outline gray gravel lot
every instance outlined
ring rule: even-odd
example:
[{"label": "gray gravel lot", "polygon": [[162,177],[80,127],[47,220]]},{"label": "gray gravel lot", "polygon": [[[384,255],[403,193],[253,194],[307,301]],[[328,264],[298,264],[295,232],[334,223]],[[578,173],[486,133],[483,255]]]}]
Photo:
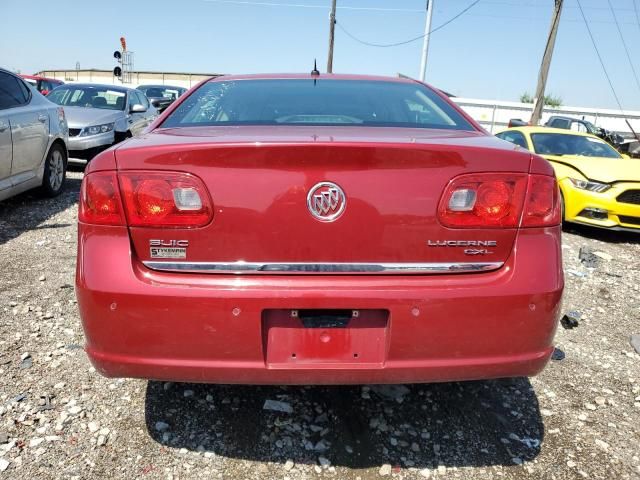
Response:
[{"label": "gray gravel lot", "polygon": [[[335,478],[355,479],[392,478],[529,479],[615,479],[640,478],[640,356],[629,343],[631,334],[640,334],[640,235],[618,234],[582,229],[564,233],[564,248],[567,287],[563,311],[579,311],[577,328],[557,330],[558,357],[537,378],[399,387],[261,387],[178,384],[100,378],[83,353],[83,336],[73,290],[76,244],[76,204],[82,173],[77,171],[69,174],[67,192],[55,199],[45,199],[27,193],[0,203],[0,478],[183,478],[276,479]],[[290,413],[263,410],[266,399],[286,402],[294,411]],[[591,249],[582,255],[596,266],[589,269],[579,258],[580,247]]]}]

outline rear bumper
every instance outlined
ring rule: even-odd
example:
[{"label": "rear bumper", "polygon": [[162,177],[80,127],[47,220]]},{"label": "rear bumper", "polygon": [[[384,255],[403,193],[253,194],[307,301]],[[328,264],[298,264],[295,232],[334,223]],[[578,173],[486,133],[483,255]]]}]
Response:
[{"label": "rear bumper", "polygon": [[[563,287],[559,228],[526,230],[518,235],[513,255],[499,271],[469,274],[376,276],[216,275],[153,272],[132,258],[126,228],[80,225],[76,287],[80,312],[87,339],[86,351],[97,370],[105,376],[216,383],[277,384],[332,384],[432,382],[536,375],[550,358]],[[382,355],[371,361],[371,357],[336,361],[304,361],[305,353],[317,351],[316,336],[299,331],[299,357],[272,363],[274,349],[265,330],[265,310],[316,309],[380,309],[389,312],[382,338]]]},{"label": "rear bumper", "polygon": [[160,380],[226,384],[325,385],[405,383],[424,383],[499,378],[536,375],[543,369],[554,350],[550,347],[542,351],[521,355],[508,355],[503,357],[399,361],[387,361],[383,367],[375,366],[352,368],[341,366],[282,368],[265,368],[264,361],[234,361],[157,359],[115,355],[86,349],[93,364],[101,374],[110,377],[128,377]]}]

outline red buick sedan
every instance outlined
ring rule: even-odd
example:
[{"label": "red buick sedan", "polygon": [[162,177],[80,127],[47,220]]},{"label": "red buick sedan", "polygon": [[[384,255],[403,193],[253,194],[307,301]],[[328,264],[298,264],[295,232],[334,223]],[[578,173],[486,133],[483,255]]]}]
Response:
[{"label": "red buick sedan", "polygon": [[141,137],[130,139],[98,155],[88,166],[81,188],[76,288],[89,358],[105,376],[198,382],[260,384],[336,384],[430,382],[535,375],[550,358],[563,288],[558,187],[551,166],[542,158],[490,135],[437,90],[410,79],[339,75],[225,76],[205,81],[174,103]]}]

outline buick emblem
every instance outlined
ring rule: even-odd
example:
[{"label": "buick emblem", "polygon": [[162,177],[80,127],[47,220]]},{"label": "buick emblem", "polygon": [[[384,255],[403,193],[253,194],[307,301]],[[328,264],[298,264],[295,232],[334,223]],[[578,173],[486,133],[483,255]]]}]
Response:
[{"label": "buick emblem", "polygon": [[334,183],[330,182],[321,182],[312,187],[307,196],[307,206],[312,215],[318,220],[324,222],[330,222],[334,221],[340,217],[344,211],[346,206],[346,197],[342,189]]}]

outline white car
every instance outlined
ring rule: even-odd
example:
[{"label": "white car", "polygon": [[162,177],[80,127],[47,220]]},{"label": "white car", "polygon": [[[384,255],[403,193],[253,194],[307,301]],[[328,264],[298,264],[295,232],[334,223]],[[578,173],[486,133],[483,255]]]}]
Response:
[{"label": "white car", "polygon": [[27,190],[39,187],[46,196],[57,196],[62,190],[65,183],[68,152],[67,148],[68,130],[64,110],[48,100],[33,88],[29,86],[19,76],[0,68],[0,201]]}]

